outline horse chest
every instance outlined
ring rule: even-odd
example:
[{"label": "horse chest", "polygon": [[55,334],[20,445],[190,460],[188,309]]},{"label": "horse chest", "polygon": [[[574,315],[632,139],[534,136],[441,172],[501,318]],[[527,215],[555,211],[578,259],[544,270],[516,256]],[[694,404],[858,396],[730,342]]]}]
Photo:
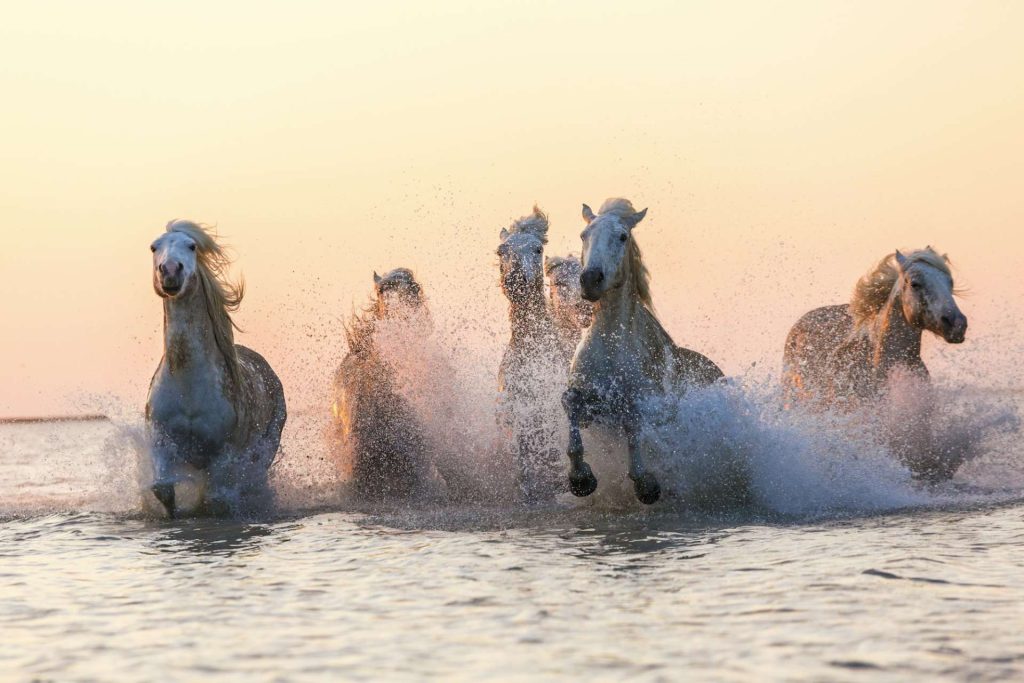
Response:
[{"label": "horse chest", "polygon": [[208,374],[204,375],[207,379],[199,382],[191,373],[175,374],[164,372],[158,379],[151,392],[149,410],[150,421],[164,433],[176,439],[200,442],[208,447],[226,442],[229,438],[236,420],[234,407],[224,394],[220,378],[210,379]]}]

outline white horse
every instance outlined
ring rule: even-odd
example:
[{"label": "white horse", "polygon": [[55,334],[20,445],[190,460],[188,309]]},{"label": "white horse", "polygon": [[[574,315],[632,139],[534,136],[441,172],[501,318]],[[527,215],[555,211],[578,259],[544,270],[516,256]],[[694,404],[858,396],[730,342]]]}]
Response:
[{"label": "white horse", "polygon": [[646,209],[637,213],[626,199],[607,199],[597,215],[584,203],[582,216],[588,225],[583,233],[583,271],[581,277],[583,297],[595,303],[594,321],[585,333],[572,362],[568,389],[563,396],[563,404],[569,420],[570,489],[575,496],[588,496],[597,488],[597,480],[585,459],[580,428],[596,421],[611,427],[626,436],[629,452],[629,473],[638,499],[645,504],[655,503],[660,495],[660,486],[655,476],[646,469],[640,446],[640,437],[643,426],[642,405],[647,398],[666,392],[682,392],[692,387],[707,386],[722,377],[722,371],[704,355],[676,346],[654,314],[648,281],[648,273],[633,235],[634,227],[646,216]]},{"label": "white horse", "polygon": [[500,233],[498,252],[502,289],[509,302],[511,337],[501,360],[498,377],[503,420],[517,467],[520,485],[525,499],[532,500],[550,498],[560,489],[561,478],[558,472],[557,423],[559,386],[564,382],[565,364],[560,351],[559,340],[544,292],[543,252],[549,226],[547,217],[536,205],[531,215],[522,217]]},{"label": "white horse", "polygon": [[225,277],[230,261],[209,230],[191,221],[178,220],[168,223],[165,233],[153,242],[153,287],[164,303],[164,353],[150,386],[145,415],[154,476],[150,489],[169,516],[201,510],[237,509],[256,502],[268,493],[267,472],[276,457],[287,414],[282,384],[265,359],[254,351],[234,343],[232,313],[238,308],[243,296],[243,285],[230,283]]},{"label": "white horse", "polygon": [[549,308],[558,335],[560,350],[568,367],[581,337],[583,329],[591,324],[593,317],[593,304],[583,298],[580,277],[582,270],[582,263],[578,257],[570,254],[564,257],[545,257],[544,268],[548,278]]},{"label": "white horse", "polygon": [[[849,408],[875,402],[893,390],[893,379],[900,376],[903,386],[916,384],[923,390],[929,386],[929,373],[921,357],[922,333],[927,329],[953,345],[964,342],[968,321],[955,302],[956,290],[947,258],[929,247],[904,255],[900,250],[886,256],[857,283],[851,303],[817,308],[804,315],[789,332],[785,345],[783,380],[787,403]],[[958,462],[931,458],[930,429],[931,403],[928,391],[917,391],[915,415],[905,415],[891,436],[897,452],[918,475],[940,478],[951,476]]]}]

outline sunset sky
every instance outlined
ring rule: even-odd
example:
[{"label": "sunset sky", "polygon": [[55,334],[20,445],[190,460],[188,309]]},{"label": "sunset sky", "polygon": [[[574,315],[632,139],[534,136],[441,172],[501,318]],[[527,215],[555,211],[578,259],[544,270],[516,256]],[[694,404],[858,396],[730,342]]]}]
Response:
[{"label": "sunset sky", "polygon": [[440,328],[472,339],[493,360],[508,331],[494,257],[499,230],[538,202],[552,216],[550,254],[579,249],[580,205],[622,195],[650,211],[636,233],[654,277],[654,302],[675,340],[717,359],[729,375],[745,373],[752,363],[777,368],[786,331],[808,308],[845,301],[857,277],[892,248],[931,245],[949,253],[969,294],[961,304],[971,323],[966,345],[951,350],[930,339],[927,351],[946,373],[962,368],[981,384],[1023,384],[1024,324],[1024,2],[706,2],[130,2],[20,2],[0,21],[0,201],[3,241],[0,257],[0,416],[140,409],[160,353],[161,305],[151,289],[149,244],[169,219],[185,217],[219,226],[248,282],[238,341],[262,351],[279,371],[296,408],[315,406],[341,352],[340,319],[369,294],[372,272],[408,265],[422,278]]}]

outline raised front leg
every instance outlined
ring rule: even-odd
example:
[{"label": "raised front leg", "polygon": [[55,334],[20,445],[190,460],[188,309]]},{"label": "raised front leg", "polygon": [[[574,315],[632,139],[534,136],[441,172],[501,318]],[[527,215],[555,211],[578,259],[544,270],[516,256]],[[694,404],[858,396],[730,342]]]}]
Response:
[{"label": "raised front leg", "polygon": [[656,502],[660,496],[660,486],[655,476],[645,468],[640,451],[640,430],[638,425],[632,424],[626,426],[626,431],[629,454],[629,477],[634,483],[635,494],[640,502],[646,505],[650,505]]},{"label": "raised front leg", "polygon": [[589,496],[597,489],[597,480],[590,467],[584,460],[584,451],[580,429],[580,425],[586,408],[582,394],[577,389],[569,389],[563,394],[562,403],[569,421],[569,443],[567,451],[570,462],[569,480],[571,493],[578,497]]}]

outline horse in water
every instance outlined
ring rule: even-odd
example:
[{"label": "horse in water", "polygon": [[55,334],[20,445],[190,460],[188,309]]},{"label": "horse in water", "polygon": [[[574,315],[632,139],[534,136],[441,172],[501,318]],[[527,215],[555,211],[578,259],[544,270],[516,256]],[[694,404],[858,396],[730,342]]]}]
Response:
[{"label": "horse in water", "polygon": [[[948,258],[929,247],[905,255],[898,250],[882,259],[875,268],[858,281],[850,304],[820,307],[805,314],[790,331],[785,342],[783,380],[787,405],[801,403],[826,407],[854,407],[883,398],[900,384],[911,383],[927,390],[930,375],[921,358],[922,335],[927,330],[956,345],[964,341],[968,321],[953,298],[956,292]],[[959,463],[945,458],[941,463],[931,456],[930,431],[931,407],[928,392],[923,390],[920,409],[891,435],[896,450],[916,474],[936,478],[950,477]]]},{"label": "horse in water", "polygon": [[153,242],[153,288],[164,303],[164,353],[151,383],[145,413],[153,470],[151,491],[171,518],[180,512],[244,508],[268,492],[267,473],[276,456],[287,414],[282,384],[265,359],[254,351],[234,343],[232,314],[243,299],[243,285],[230,283],[225,275],[230,261],[210,230],[190,221],[178,220],[168,223],[165,233]]},{"label": "horse in water", "polygon": [[583,298],[580,277],[582,270],[582,264],[579,258],[574,255],[563,257],[545,257],[544,268],[549,284],[549,306],[559,341],[559,346],[567,368],[570,363],[581,337],[583,329],[591,324],[593,317],[593,304]]},{"label": "horse in water", "polygon": [[653,504],[660,496],[660,486],[655,475],[646,469],[640,446],[640,437],[643,426],[642,405],[647,398],[668,392],[682,392],[690,388],[708,386],[724,376],[718,366],[700,353],[677,347],[654,313],[647,271],[633,233],[647,210],[637,212],[627,199],[607,199],[597,215],[584,203],[583,217],[588,227],[582,232],[583,252],[581,281],[583,297],[594,304],[594,321],[584,334],[573,358],[567,391],[563,394],[563,405],[569,420],[570,489],[574,495],[584,497],[596,491],[597,480],[584,458],[581,428],[595,421],[611,427],[626,437],[629,453],[629,473],[637,497],[643,504]]},{"label": "horse in water", "polygon": [[429,330],[430,323],[421,286],[408,268],[397,268],[381,276],[374,273],[374,298],[364,311],[352,315],[346,325],[348,351],[335,375],[333,412],[336,434],[353,457],[353,479],[357,493],[367,500],[383,500],[414,496],[423,492],[428,477],[427,436],[411,404],[402,394],[394,367],[380,347],[378,335],[382,326],[393,325],[404,330],[412,326],[414,335]]},{"label": "horse in water", "polygon": [[552,414],[557,415],[559,386],[564,381],[565,367],[558,334],[544,292],[543,252],[549,226],[547,216],[535,205],[532,214],[522,217],[500,232],[500,244],[497,250],[502,290],[509,302],[511,337],[501,360],[498,376],[503,421],[518,471],[519,483],[525,499],[532,500],[550,498],[561,488],[556,464],[558,460],[557,437],[558,426]]}]

